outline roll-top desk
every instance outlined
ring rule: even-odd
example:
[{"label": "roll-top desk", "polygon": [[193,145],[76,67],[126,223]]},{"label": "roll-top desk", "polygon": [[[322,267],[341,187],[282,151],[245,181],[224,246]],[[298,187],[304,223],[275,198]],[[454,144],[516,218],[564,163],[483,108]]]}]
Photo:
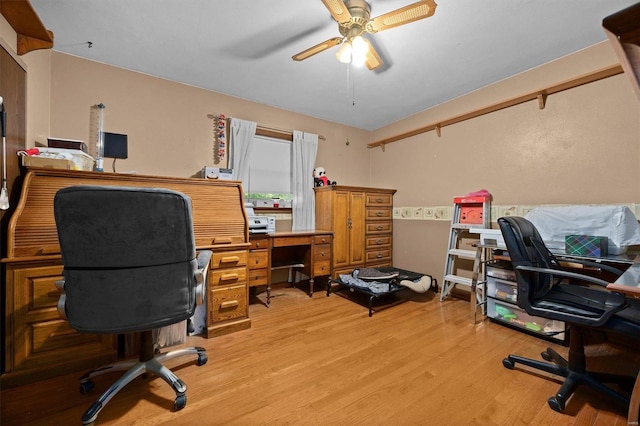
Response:
[{"label": "roll-top desk", "polygon": [[9,222],[7,236],[7,257],[2,259],[6,272],[4,305],[4,364],[0,383],[5,387],[26,383],[111,362],[118,357],[117,336],[81,334],[72,329],[65,320],[58,317],[56,306],[59,296],[54,282],[62,278],[62,265],[53,211],[53,199],[58,189],[74,185],[108,185],[167,188],[185,193],[192,199],[194,232],[197,249],[209,249],[215,252],[210,265],[207,303],[206,338],[251,327],[248,313],[247,264],[249,245],[247,220],[243,205],[242,189],[239,182],[60,170],[32,168],[25,173],[19,202]]}]

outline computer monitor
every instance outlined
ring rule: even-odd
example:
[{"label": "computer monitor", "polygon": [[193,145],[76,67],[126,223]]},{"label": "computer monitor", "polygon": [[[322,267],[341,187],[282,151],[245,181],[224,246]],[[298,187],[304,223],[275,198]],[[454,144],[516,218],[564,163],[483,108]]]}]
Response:
[{"label": "computer monitor", "polygon": [[105,132],[104,135],[104,151],[103,156],[106,158],[117,158],[124,159],[128,158],[128,137],[124,134],[120,134]]}]

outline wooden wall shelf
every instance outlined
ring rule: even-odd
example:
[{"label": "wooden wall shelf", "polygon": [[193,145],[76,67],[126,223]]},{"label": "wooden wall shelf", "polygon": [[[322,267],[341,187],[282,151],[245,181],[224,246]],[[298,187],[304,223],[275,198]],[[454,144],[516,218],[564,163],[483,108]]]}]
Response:
[{"label": "wooden wall shelf", "polygon": [[39,17],[28,0],[0,0],[0,12],[17,33],[17,54],[22,55],[31,51],[39,49],[48,49],[53,47],[54,41],[54,37],[53,33],[45,28]]},{"label": "wooden wall shelf", "polygon": [[614,65],[552,86],[531,92],[473,111],[444,120],[407,132],[375,142],[368,144],[368,148],[381,147],[384,152],[386,144],[394,142],[414,136],[423,133],[436,130],[438,136],[441,136],[441,132],[443,127],[451,125],[474,118],[533,100],[537,100],[539,109],[544,109],[547,97],[552,94],[610,77],[616,75],[620,74],[624,71],[620,65]]}]

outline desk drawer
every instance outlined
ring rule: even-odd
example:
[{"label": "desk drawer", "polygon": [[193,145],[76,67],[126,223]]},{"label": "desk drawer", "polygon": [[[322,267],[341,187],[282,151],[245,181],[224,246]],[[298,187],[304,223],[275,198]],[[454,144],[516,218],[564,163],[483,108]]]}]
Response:
[{"label": "desk drawer", "polygon": [[249,253],[249,269],[260,268],[264,268],[268,267],[268,250],[259,250],[257,251],[253,251]]},{"label": "desk drawer", "polygon": [[247,265],[247,250],[238,250],[236,251],[214,252],[211,259],[210,267],[213,269]]},{"label": "desk drawer", "polygon": [[374,250],[379,248],[391,246],[392,238],[390,235],[378,235],[380,236],[366,237],[366,249],[370,250]]},{"label": "desk drawer", "polygon": [[389,233],[392,231],[392,221],[383,221],[375,222],[371,221],[366,223],[366,234]]},{"label": "desk drawer", "polygon": [[391,249],[381,249],[377,250],[368,250],[366,253],[366,258],[365,262],[368,264],[376,262],[382,262],[391,259]]},{"label": "desk drawer", "polygon": [[261,239],[250,240],[250,250],[263,249],[268,249],[269,243],[269,239],[267,238],[259,238]]},{"label": "desk drawer", "polygon": [[331,260],[331,245],[329,244],[325,244],[321,245],[318,245],[314,246],[314,262],[329,261]]},{"label": "desk drawer", "polygon": [[274,237],[272,241],[273,247],[281,247],[303,245],[311,245],[312,241],[312,237],[310,236],[303,236],[281,237]]},{"label": "desk drawer", "polygon": [[242,283],[246,282],[247,274],[247,267],[237,267],[239,268],[234,268],[215,270],[209,270],[209,280],[208,285],[212,287],[217,286],[224,286],[233,285],[237,283]]},{"label": "desk drawer", "polygon": [[331,241],[331,235],[327,234],[328,235],[320,235],[314,236],[313,241],[314,239],[314,244],[318,245],[319,244],[329,244]]},{"label": "desk drawer", "polygon": [[327,261],[315,261],[313,267],[313,273],[314,277],[317,276],[325,276],[330,275],[331,271],[331,264],[330,260],[325,260]]},{"label": "desk drawer", "polygon": [[392,206],[392,194],[386,194],[366,193],[366,205],[368,206],[372,205],[379,206]]},{"label": "desk drawer", "polygon": [[210,322],[216,322],[246,317],[247,311],[247,294],[245,285],[239,285],[221,289],[213,289],[210,293],[210,303],[212,303],[212,309],[208,312],[211,315]]},{"label": "desk drawer", "polygon": [[250,287],[263,285],[267,285],[268,281],[268,268],[262,268],[260,269],[250,269],[249,272],[248,286]]}]

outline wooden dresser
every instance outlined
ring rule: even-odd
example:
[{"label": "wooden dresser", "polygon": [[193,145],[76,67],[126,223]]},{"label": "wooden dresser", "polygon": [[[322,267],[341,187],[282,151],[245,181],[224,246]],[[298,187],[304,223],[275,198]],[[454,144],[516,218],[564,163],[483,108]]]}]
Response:
[{"label": "wooden dresser", "polygon": [[25,174],[19,203],[9,222],[7,237],[7,257],[1,260],[6,271],[6,285],[4,297],[4,364],[0,384],[5,387],[31,382],[73,371],[92,368],[116,360],[118,351],[115,335],[83,335],[70,328],[67,322],[59,318],[56,307],[59,295],[54,283],[62,277],[61,257],[53,213],[53,198],[58,189],[74,185],[104,185],[160,187],[181,191],[192,199],[194,231],[197,249],[209,249],[214,252],[210,268],[207,301],[207,337],[223,334],[251,327],[248,313],[247,270],[249,245],[247,220],[243,204],[242,190],[239,182],[58,170],[33,168]]},{"label": "wooden dresser", "polygon": [[332,274],[334,278],[341,274],[350,273],[353,269],[361,267],[375,267],[392,266],[393,216],[393,195],[396,191],[392,189],[383,189],[335,185],[315,188],[316,216],[316,230],[333,231]]}]

